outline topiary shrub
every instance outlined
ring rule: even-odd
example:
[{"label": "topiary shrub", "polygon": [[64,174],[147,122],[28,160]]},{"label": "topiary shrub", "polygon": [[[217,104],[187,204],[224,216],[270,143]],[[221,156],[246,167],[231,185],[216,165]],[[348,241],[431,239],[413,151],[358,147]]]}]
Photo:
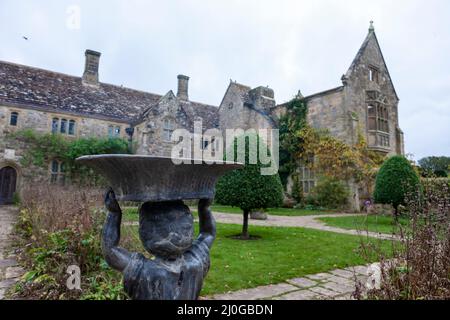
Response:
[{"label": "topiary shrub", "polygon": [[405,205],[405,200],[408,195],[418,193],[420,197],[421,187],[419,177],[408,160],[402,156],[393,156],[384,162],[377,175],[375,186],[374,199],[376,203],[387,204],[391,204],[395,210],[394,215],[398,216],[398,207],[401,205]]},{"label": "topiary shrub", "polygon": [[319,206],[331,209],[343,208],[347,204],[347,200],[349,196],[349,191],[347,187],[339,180],[325,177],[320,179],[317,185],[313,190],[314,198]]},{"label": "topiary shrub", "polygon": [[[268,148],[258,136],[245,135],[234,140],[233,147],[227,153],[224,160],[231,161],[235,161],[239,159],[243,159],[244,155],[238,156],[240,153],[244,152],[244,148],[238,150],[238,142],[242,144],[245,140],[245,166],[242,168],[231,172],[220,178],[216,186],[216,193],[215,200],[217,204],[228,205],[238,207],[243,210],[243,228],[240,238],[246,240],[250,239],[248,228],[248,221],[249,213],[255,209],[264,209],[281,206],[283,199],[283,188],[278,173],[274,175],[261,175],[261,169],[269,166],[261,163],[259,156],[259,148]],[[252,152],[256,152],[257,164],[252,164],[250,160]],[[249,147],[252,140],[257,142],[257,150],[253,150]]]}]

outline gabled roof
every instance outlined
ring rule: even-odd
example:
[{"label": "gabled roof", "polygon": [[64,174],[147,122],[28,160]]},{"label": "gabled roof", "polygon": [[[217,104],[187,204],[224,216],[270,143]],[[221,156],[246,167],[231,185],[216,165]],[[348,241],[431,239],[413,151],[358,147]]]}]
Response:
[{"label": "gabled roof", "polygon": [[231,81],[222,101],[220,106],[222,106],[223,102],[229,91],[233,91],[239,95],[243,103],[244,107],[248,108],[254,111],[259,114],[268,121],[271,125],[276,126],[276,123],[271,114],[270,114],[265,111],[255,107],[254,102],[250,96],[250,91],[253,89],[249,86],[245,85],[235,82]]},{"label": "gabled roof", "polygon": [[386,68],[387,74],[392,85],[394,93],[395,94],[397,99],[399,100],[396,90],[389,72],[386,61],[384,57],[374,29],[371,27],[368,34],[363,43],[352,63],[349,68],[345,76],[347,78],[349,78],[358,64],[366,49],[371,40],[375,41],[375,43],[380,53],[383,62]]},{"label": "gabled roof", "polygon": [[341,86],[331,89],[320,92],[304,97],[305,100],[309,100],[313,98],[315,98],[321,96],[328,95],[333,93],[342,91],[344,88],[344,86]]},{"label": "gabled roof", "polygon": [[[32,67],[0,61],[0,105],[5,105],[32,109],[49,112],[57,112],[128,123],[135,123],[142,118],[144,111],[158,104],[163,95],[150,93],[110,84],[100,83],[96,86],[82,84],[82,78]],[[183,107],[190,118],[201,117],[206,125],[210,126],[217,125],[217,107],[195,102],[186,102]]]},{"label": "gabled roof", "polygon": [[217,107],[201,103],[187,101],[189,102],[182,101],[181,106],[193,123],[196,119],[202,119],[203,129],[207,130],[210,129],[219,128],[219,114],[218,112],[219,108]]},{"label": "gabled roof", "polygon": [[138,120],[134,122],[134,126],[145,121],[152,116],[158,116],[160,112],[159,104],[165,99],[172,99],[177,103],[180,108],[180,110],[183,114],[188,122],[189,130],[192,132],[194,128],[194,122],[199,119],[201,119],[203,128],[205,130],[217,128],[219,127],[219,122],[218,107],[213,106],[196,102],[186,101],[178,99],[175,95],[171,89],[170,91],[160,98],[158,102],[152,105],[144,111],[142,115]]},{"label": "gabled roof", "polygon": [[249,86],[238,83],[235,81],[230,81],[230,83],[227,89],[220,105],[220,107],[221,107],[225,98],[230,90],[232,90],[238,94],[244,103],[249,101],[249,93],[251,89]]}]

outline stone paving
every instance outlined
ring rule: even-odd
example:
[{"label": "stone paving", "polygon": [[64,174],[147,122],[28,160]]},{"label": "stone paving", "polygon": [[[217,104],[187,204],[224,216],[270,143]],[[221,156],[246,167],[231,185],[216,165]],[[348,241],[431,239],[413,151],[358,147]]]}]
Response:
[{"label": "stone paving", "polygon": [[351,267],[344,269],[338,269],[328,272],[305,276],[305,277],[288,280],[284,283],[259,287],[206,297],[206,299],[217,300],[351,300],[356,288],[356,283],[360,282],[364,285],[367,281],[368,277],[367,273],[368,265],[364,266]]},{"label": "stone paving", "polygon": [[17,282],[24,272],[22,268],[18,266],[14,255],[7,252],[11,243],[10,235],[13,229],[13,226],[18,213],[16,208],[12,206],[0,206],[0,300],[6,299],[5,298],[6,291]]}]

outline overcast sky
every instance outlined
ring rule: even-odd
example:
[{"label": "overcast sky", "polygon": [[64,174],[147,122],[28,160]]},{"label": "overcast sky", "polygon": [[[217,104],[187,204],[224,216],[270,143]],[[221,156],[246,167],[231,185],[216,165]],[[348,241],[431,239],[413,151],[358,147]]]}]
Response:
[{"label": "overcast sky", "polygon": [[88,48],[102,52],[100,64],[100,81],[162,94],[171,89],[176,92],[176,75],[182,73],[190,76],[190,99],[218,106],[231,79],[250,86],[267,85],[274,89],[277,102],[284,102],[292,98],[299,89],[306,95],[339,86],[341,75],[345,73],[367,34],[370,20],[374,20],[377,35],[400,99],[400,125],[405,133],[406,152],[414,154],[416,160],[429,155],[450,155],[450,1],[429,0],[425,1],[406,0],[386,1],[345,0],[283,1],[243,0],[115,1],[32,1],[0,0],[0,59],[80,76],[84,67],[84,50]]}]

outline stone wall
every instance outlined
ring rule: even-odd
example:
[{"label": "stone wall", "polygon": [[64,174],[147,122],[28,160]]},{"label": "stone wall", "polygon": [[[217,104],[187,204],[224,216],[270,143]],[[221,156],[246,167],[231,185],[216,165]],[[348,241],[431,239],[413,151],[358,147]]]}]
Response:
[{"label": "stone wall", "polygon": [[[225,95],[219,108],[219,125],[224,137],[226,137],[226,129],[241,129],[245,131],[249,129],[271,129],[277,126],[270,113],[270,109],[275,106],[275,102],[273,99],[273,95],[268,97],[262,96],[260,94],[265,92],[265,88],[261,87],[251,90],[247,87],[242,86],[238,84],[231,83]],[[270,140],[268,144],[270,147]]]},{"label": "stone wall", "polygon": [[331,135],[348,143],[352,143],[352,139],[349,136],[349,116],[346,111],[343,90],[339,90],[328,94],[318,95],[308,99],[307,102],[308,113],[307,118],[309,124],[316,129],[327,129]]},{"label": "stone wall", "polygon": [[[33,166],[22,167],[21,160],[28,147],[26,143],[9,137],[8,134],[12,133],[25,129],[30,129],[42,133],[50,133],[51,131],[53,118],[72,120],[76,120],[76,130],[75,135],[71,136],[67,135],[68,138],[91,137],[108,137],[108,126],[120,127],[120,137],[125,138],[126,134],[125,130],[129,125],[123,123],[83,117],[65,114],[33,110],[22,108],[16,108],[5,106],[0,106],[0,169],[6,166],[11,166],[17,171],[17,191],[20,193],[22,186],[27,183],[39,181],[48,181],[50,174],[50,163],[44,168]],[[18,112],[18,119],[17,126],[11,126],[10,123],[11,112]]]},{"label": "stone wall", "polygon": [[166,119],[172,121],[174,129],[185,129],[192,133],[193,131],[192,125],[180,105],[180,100],[170,91],[167,95],[163,97],[159,103],[150,109],[144,117],[144,121],[135,126],[134,140],[135,142],[135,153],[140,154],[149,155],[170,157],[172,149],[176,142],[167,141],[164,138],[164,122]]},{"label": "stone wall", "polygon": [[[346,75],[344,92],[347,111],[358,121],[358,125],[366,136],[369,146],[391,155],[403,152],[403,148],[402,141],[398,141],[397,136],[397,132],[399,128],[398,111],[398,106],[399,100],[397,96],[380,48],[374,33],[370,33],[365,44]],[[381,148],[377,145],[368,130],[367,91],[375,91],[385,98],[389,114],[389,131],[390,147]],[[370,81],[369,76],[369,68],[375,68],[378,72],[378,81]]]}]

